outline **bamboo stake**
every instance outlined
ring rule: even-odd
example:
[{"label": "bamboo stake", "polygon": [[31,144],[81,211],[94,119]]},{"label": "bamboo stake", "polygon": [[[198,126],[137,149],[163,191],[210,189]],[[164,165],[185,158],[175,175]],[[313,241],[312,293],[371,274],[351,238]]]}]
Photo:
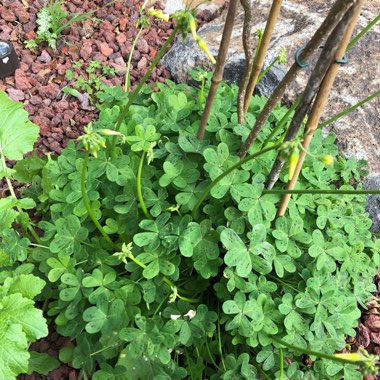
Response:
[{"label": "bamboo stake", "polygon": [[228,49],[231,37],[237,8],[238,0],[231,0],[229,6],[228,12],[227,14],[218,55],[216,65],[212,79],[210,88],[202,116],[201,123],[197,136],[199,140],[203,139],[207,123],[211,110],[212,105],[215,97],[218,86],[223,77],[224,69],[227,57]]},{"label": "bamboo stake", "polygon": [[[323,79],[334,59],[340,43],[344,36],[348,27],[352,12],[351,8],[336,27],[328,38],[302,95],[302,97],[291,123],[286,133],[284,141],[289,141],[295,138],[302,125],[304,119],[307,114],[314,99],[318,91]],[[267,189],[271,189],[277,181],[285,161],[281,160],[279,153],[267,178]]]},{"label": "bamboo stake", "polygon": [[[294,63],[268,100],[264,108],[256,121],[255,126],[242,146],[239,152],[239,156],[244,159],[250,147],[255,140],[258,134],[264,125],[274,107],[281,99],[288,86],[295,78],[300,68],[296,63]],[[323,40],[335,27],[350,7],[359,0],[337,0],[327,16],[312,38],[303,50],[300,56],[301,61],[304,63],[321,44]]]},{"label": "bamboo stake", "polygon": [[244,21],[242,37],[243,45],[245,56],[245,68],[240,84],[239,88],[237,106],[238,116],[238,120],[239,124],[244,124],[244,101],[246,93],[247,86],[249,81],[252,69],[253,61],[253,50],[250,45],[253,22],[252,8],[250,0],[240,0],[242,6],[244,10]]},{"label": "bamboo stake", "polygon": [[253,63],[253,67],[245,93],[244,103],[244,107],[242,119],[244,120],[244,117],[247,111],[254,91],[257,83],[258,78],[263,67],[265,58],[272,36],[277,20],[281,10],[282,0],[273,0],[272,6],[270,11],[266,25],[261,43],[258,53]]},{"label": "bamboo stake", "polygon": [[[333,61],[321,85],[311,111],[310,116],[306,125],[306,130],[303,142],[303,148],[307,151],[313,136],[318,126],[321,114],[328,101],[328,97],[339,69],[339,64]],[[360,0],[357,4],[353,6],[349,13],[351,14],[348,27],[336,53],[336,59],[341,59],[344,55],[355,26],[357,22],[364,0]],[[293,177],[291,181],[289,181],[286,188],[289,190],[293,190],[297,182],[306,155],[305,151],[301,151]],[[282,199],[277,213],[277,217],[284,215],[286,211],[291,195],[292,194],[285,194]]]}]

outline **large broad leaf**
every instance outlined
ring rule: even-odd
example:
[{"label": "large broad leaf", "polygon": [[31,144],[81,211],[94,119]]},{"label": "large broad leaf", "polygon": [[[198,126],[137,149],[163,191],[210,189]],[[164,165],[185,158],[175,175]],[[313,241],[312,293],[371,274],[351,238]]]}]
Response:
[{"label": "large broad leaf", "polygon": [[28,120],[28,113],[23,108],[22,104],[11,100],[4,91],[0,91],[0,154],[11,160],[18,160],[22,159],[24,154],[32,150],[39,133],[39,127]]},{"label": "large broad leaf", "polygon": [[58,368],[61,363],[57,359],[52,357],[49,354],[32,351],[31,350],[30,355],[28,370],[29,375],[35,372],[42,374],[46,376],[50,372]]},{"label": "large broad leaf", "polygon": [[28,361],[30,356],[27,350],[28,343],[25,334],[22,330],[22,326],[18,324],[11,324],[8,328],[3,327],[0,331],[0,378],[3,379],[14,380],[18,374],[27,372],[28,368]]},{"label": "large broad leaf", "polygon": [[0,287],[0,379],[16,379],[17,375],[28,371],[28,363],[30,356],[28,352],[28,344],[47,335],[48,331],[46,320],[43,318],[42,311],[35,308],[33,298],[41,291],[44,284],[44,281],[32,275],[25,275],[21,274],[20,276],[10,277],[6,279],[4,285]]},{"label": "large broad leaf", "polygon": [[34,301],[23,297],[20,293],[4,296],[0,302],[1,307],[0,322],[0,331],[13,324],[18,324],[22,326],[28,340],[34,341],[47,335],[48,331],[46,321],[42,315],[42,311],[35,308],[34,305]]}]

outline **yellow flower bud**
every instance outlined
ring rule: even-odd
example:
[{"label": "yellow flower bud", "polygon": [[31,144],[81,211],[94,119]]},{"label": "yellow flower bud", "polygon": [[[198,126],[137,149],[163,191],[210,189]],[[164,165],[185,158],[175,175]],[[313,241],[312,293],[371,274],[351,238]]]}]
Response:
[{"label": "yellow flower bud", "polygon": [[114,131],[116,130],[106,129],[102,129],[98,130],[99,133],[106,136],[113,136],[120,135],[120,132]]},{"label": "yellow flower bud", "polygon": [[198,36],[196,40],[197,43],[201,50],[203,50],[213,64],[217,63],[216,62],[216,61],[209,51],[206,43],[203,39]]},{"label": "yellow flower bud", "polygon": [[190,30],[195,41],[197,41],[196,25],[196,21],[194,17],[191,15],[190,14],[189,20],[189,24]]},{"label": "yellow flower bud", "polygon": [[147,15],[147,16],[151,16],[155,17],[159,19],[161,19],[167,22],[169,21],[169,14],[164,14],[162,10],[157,10],[152,7],[148,10]]},{"label": "yellow flower bud", "polygon": [[332,155],[325,155],[320,158],[321,162],[322,162],[327,165],[332,165],[334,161],[334,159]]},{"label": "yellow flower bud", "polygon": [[299,157],[299,151],[296,147],[296,149],[294,149],[289,158],[289,170],[288,172],[289,180],[292,180],[298,161]]},{"label": "yellow flower bud", "polygon": [[354,361],[365,361],[366,358],[360,353],[358,352],[354,353],[342,353],[334,354],[335,357],[349,360]]}]

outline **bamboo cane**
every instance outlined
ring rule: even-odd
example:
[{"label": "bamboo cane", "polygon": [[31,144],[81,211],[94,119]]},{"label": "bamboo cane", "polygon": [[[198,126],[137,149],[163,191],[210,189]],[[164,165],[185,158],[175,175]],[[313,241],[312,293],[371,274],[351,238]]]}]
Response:
[{"label": "bamboo cane", "polygon": [[243,120],[246,113],[248,109],[252,96],[256,86],[258,78],[263,67],[265,58],[272,36],[277,20],[281,10],[282,0],[274,0],[270,11],[258,53],[253,63],[253,67],[245,93],[244,104],[243,117],[242,115]]},{"label": "bamboo cane", "polygon": [[210,88],[202,116],[201,123],[197,136],[199,140],[203,139],[207,123],[211,110],[212,105],[215,97],[218,86],[223,77],[224,69],[227,57],[228,49],[231,37],[237,8],[238,0],[231,0],[229,6],[227,14],[223,32],[216,65],[212,79]]},{"label": "bamboo cane", "polygon": [[[351,9],[350,9],[328,38],[302,95],[300,103],[297,108],[296,112],[286,133],[284,141],[289,141],[295,138],[302,125],[304,119],[307,114],[314,99],[318,91],[324,77],[334,59],[341,40],[345,34],[348,25]],[[278,155],[269,174],[267,180],[267,189],[271,189],[277,181],[285,161]]]},{"label": "bamboo cane", "polygon": [[[258,134],[264,125],[274,107],[281,99],[288,86],[295,78],[300,68],[295,62],[289,70],[283,79],[269,98],[264,108],[256,121],[255,126],[242,146],[239,152],[239,156],[244,159],[250,147],[254,142]],[[303,50],[300,56],[301,61],[305,62],[321,44],[323,40],[335,27],[350,7],[359,0],[337,0],[327,16],[312,38]]]},{"label": "bamboo cane", "polygon": [[[328,101],[328,97],[339,69],[339,63],[333,62],[325,76],[319,90],[311,111],[310,116],[306,125],[306,130],[303,142],[303,148],[307,151],[315,131],[317,129],[321,114]],[[349,13],[351,13],[348,26],[344,36],[339,45],[336,55],[336,59],[341,59],[344,55],[360,13],[364,0],[360,0],[357,4],[353,6]],[[288,183],[286,188],[289,190],[293,190],[297,182],[306,155],[305,151],[301,151],[293,177]],[[285,194],[282,198],[276,217],[283,216],[287,208],[291,195],[292,194]]]}]

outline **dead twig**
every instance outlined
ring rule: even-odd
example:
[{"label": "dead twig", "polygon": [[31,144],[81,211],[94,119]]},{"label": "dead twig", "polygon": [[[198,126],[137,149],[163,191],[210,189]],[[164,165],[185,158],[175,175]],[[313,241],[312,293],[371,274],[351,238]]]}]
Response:
[{"label": "dead twig", "polygon": [[244,102],[246,91],[247,86],[251,75],[253,60],[253,50],[251,40],[252,42],[252,36],[253,16],[252,11],[251,0],[240,0],[242,6],[244,10],[244,21],[242,37],[243,45],[245,56],[245,68],[240,84],[239,88],[237,105],[238,117],[238,121],[240,124],[244,124]]}]

